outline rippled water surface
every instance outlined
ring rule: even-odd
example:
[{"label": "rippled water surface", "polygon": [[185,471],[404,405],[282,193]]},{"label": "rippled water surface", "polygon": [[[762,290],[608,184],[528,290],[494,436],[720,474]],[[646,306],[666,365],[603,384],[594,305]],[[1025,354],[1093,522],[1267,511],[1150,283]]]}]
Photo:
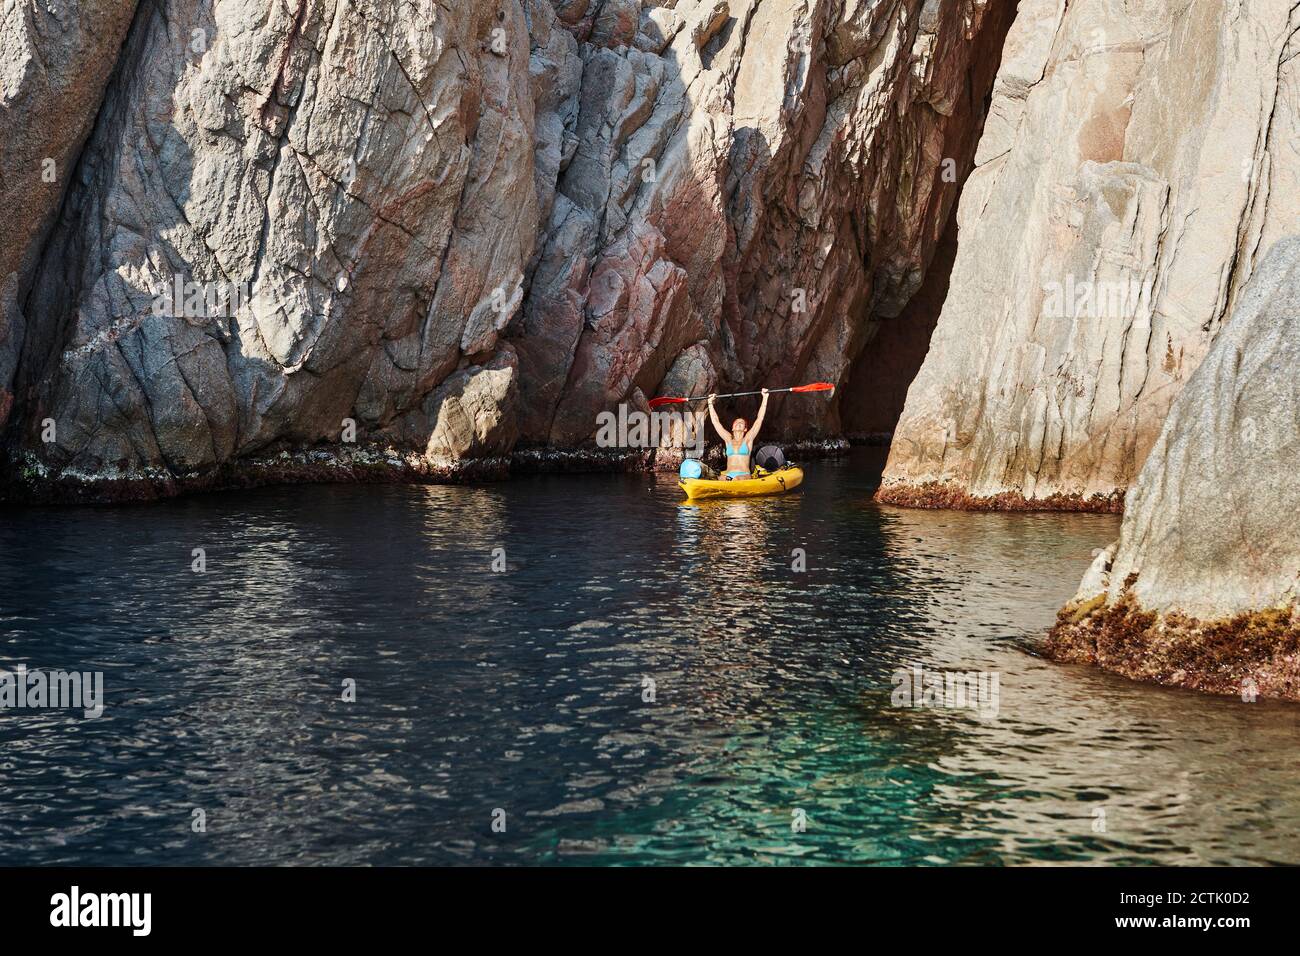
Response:
[{"label": "rippled water surface", "polygon": [[[393,863],[1207,863],[1300,861],[1299,708],[1173,692],[1039,659],[1032,650],[1097,548],[1116,536],[1117,518],[1080,515],[989,515],[899,510],[870,502],[882,456],[864,448],[845,461],[813,463],[801,492],[781,498],[684,506],[670,477],[555,475],[476,487],[294,487],[205,496],[144,507],[0,510],[0,665],[104,671],[107,707],[98,721],[67,711],[0,711],[0,863],[172,864]],[[892,674],[912,667],[997,673],[998,713],[891,706]],[[206,549],[206,573],[190,570],[195,547]],[[356,702],[342,701],[344,681],[356,681]],[[194,810],[204,811],[207,832],[193,833]],[[505,572],[492,571],[495,549],[504,548]],[[495,810],[504,811],[505,833],[492,830]]]}]

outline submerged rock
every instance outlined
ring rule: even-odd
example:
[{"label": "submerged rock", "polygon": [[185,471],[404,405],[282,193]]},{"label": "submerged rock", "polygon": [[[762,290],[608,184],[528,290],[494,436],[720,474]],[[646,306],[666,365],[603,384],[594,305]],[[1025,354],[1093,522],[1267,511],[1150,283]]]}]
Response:
[{"label": "submerged rock", "polygon": [[1279,240],[1257,270],[1202,363],[1173,404],[1164,427],[1129,494],[1119,541],[1097,555],[1072,603],[1064,609],[1049,642],[1049,652],[1060,659],[1093,662],[1130,676],[1221,693],[1243,693],[1300,699],[1300,483],[1295,476],[1300,454],[1300,239]]},{"label": "submerged rock", "polygon": [[1293,105],[1300,90],[1300,9],[1290,0],[1258,0],[1245,18],[1236,2],[1112,3],[1107,0],[1023,0],[1005,46],[986,129],[958,210],[959,246],[946,299],[925,362],[912,385],[893,442],[879,499],[903,504],[967,507],[1115,510],[1160,432],[1171,403],[1200,362],[1265,249],[1300,222],[1300,124]]}]

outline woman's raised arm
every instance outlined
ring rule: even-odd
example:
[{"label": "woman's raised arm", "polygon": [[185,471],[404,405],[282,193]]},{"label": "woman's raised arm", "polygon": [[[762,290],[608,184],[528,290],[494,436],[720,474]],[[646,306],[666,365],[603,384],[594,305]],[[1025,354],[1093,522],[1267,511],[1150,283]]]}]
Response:
[{"label": "woman's raised arm", "polygon": [[768,389],[762,388],[762,398],[759,411],[752,427],[746,435],[745,443],[752,448],[757,435],[764,421],[766,411],[768,406],[769,394]]},{"label": "woman's raised arm", "polygon": [[708,411],[712,422],[718,434],[722,439],[724,444],[730,440],[730,437],[724,429],[715,409],[714,402],[716,397],[716,393],[710,393],[708,396]]}]

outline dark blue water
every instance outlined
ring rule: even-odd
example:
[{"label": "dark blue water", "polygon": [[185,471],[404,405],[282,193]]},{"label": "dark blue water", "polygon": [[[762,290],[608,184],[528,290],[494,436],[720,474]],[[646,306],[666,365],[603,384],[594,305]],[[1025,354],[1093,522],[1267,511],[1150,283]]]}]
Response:
[{"label": "dark blue water", "polygon": [[[784,498],[681,506],[672,480],[647,476],[534,477],[481,487],[297,487],[213,495],[142,507],[0,510],[0,666],[104,671],[107,706],[97,721],[69,711],[0,710],[0,864],[565,863],[1226,863],[1300,860],[1300,759],[1294,746],[1300,708],[1167,691],[1041,660],[1031,650],[1097,548],[1116,536],[1116,518],[1078,515],[988,515],[898,510],[870,502],[881,456],[861,449],[850,460],[813,463],[802,491]],[[913,666],[997,673],[998,712],[892,706],[892,674]],[[206,549],[206,573],[190,570],[196,547]],[[805,549],[807,571],[792,570],[794,548]],[[342,700],[344,681],[355,681],[356,702]],[[504,549],[505,571],[492,571],[495,548]]]}]

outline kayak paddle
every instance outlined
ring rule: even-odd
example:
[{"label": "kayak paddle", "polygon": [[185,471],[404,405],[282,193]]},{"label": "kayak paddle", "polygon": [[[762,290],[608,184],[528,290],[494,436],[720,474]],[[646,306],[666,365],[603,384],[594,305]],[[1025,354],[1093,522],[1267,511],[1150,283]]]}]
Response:
[{"label": "kayak paddle", "polygon": [[[831,382],[817,382],[799,386],[775,389],[769,389],[769,394],[788,392],[797,393],[828,391],[833,391],[835,387]],[[648,402],[650,408],[656,408],[664,405],[706,400],[708,395],[688,397],[655,397]],[[716,398],[730,398],[760,395],[762,391],[748,391],[744,392],[717,395]]]}]

